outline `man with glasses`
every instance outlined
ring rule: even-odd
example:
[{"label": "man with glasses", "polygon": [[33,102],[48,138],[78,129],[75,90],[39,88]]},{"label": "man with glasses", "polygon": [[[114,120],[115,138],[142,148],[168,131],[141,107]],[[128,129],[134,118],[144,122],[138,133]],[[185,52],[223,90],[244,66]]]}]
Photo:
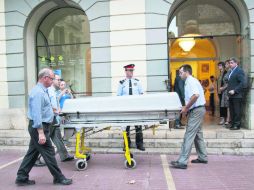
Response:
[{"label": "man with glasses", "polygon": [[[54,119],[52,124],[50,127],[50,137],[54,144],[55,144],[58,153],[62,162],[70,161],[74,159],[74,157],[68,154],[68,152],[63,142],[63,141],[60,128],[60,119],[59,115],[60,109],[59,101],[57,97],[58,97],[59,92],[60,76],[56,74],[55,73],[55,77],[53,80],[53,84],[48,88],[48,92],[51,104],[53,109],[54,115]],[[41,161],[41,155],[40,155],[37,160],[35,164],[35,166],[40,167],[45,165],[46,164]]]},{"label": "man with glasses", "polygon": [[243,70],[238,66],[238,60],[237,62],[236,58],[230,58],[229,61],[231,72],[229,75],[228,86],[227,88],[229,96],[229,107],[231,119],[231,125],[230,130],[239,130],[241,126],[241,119],[243,91],[245,79],[245,75]]},{"label": "man with glasses", "polygon": [[179,72],[181,79],[185,81],[185,85],[184,89],[185,95],[185,106],[182,107],[181,114],[187,114],[187,122],[186,131],[184,136],[184,140],[182,145],[180,155],[177,161],[171,161],[172,167],[182,169],[187,169],[188,160],[190,156],[193,143],[194,142],[198,158],[190,162],[195,163],[201,163],[205,164],[208,163],[205,143],[203,137],[202,125],[206,110],[205,109],[205,98],[203,89],[200,83],[197,79],[192,76],[192,69],[190,65],[184,65],[180,67]]},{"label": "man with glasses", "polygon": [[15,183],[19,186],[35,185],[35,181],[29,179],[29,174],[37,159],[40,153],[41,154],[50,172],[53,176],[53,184],[69,185],[72,183],[72,179],[67,179],[62,173],[56,162],[54,149],[51,143],[49,135],[49,130],[50,126],[53,121],[54,114],[49,97],[48,90],[47,88],[51,86],[53,82],[54,77],[54,73],[51,69],[45,68],[40,71],[38,75],[38,81],[37,85],[33,88],[29,94],[28,105],[28,114],[29,124],[28,129],[31,139],[30,138],[29,148],[19,168],[17,173],[17,177]]},{"label": "man with glasses", "polygon": [[50,128],[50,137],[53,142],[57,148],[57,152],[59,153],[60,158],[62,162],[69,161],[73,160],[74,158],[73,156],[69,155],[67,150],[63,142],[63,141],[60,128],[60,119],[59,114],[60,110],[60,106],[58,98],[57,98],[60,92],[59,90],[60,84],[60,76],[55,74],[55,79],[54,77],[53,84],[48,89],[52,107],[53,108],[54,116],[54,122],[52,126]]},{"label": "man with glasses", "polygon": [[[133,73],[135,65],[134,64],[130,64],[125,66],[124,66],[126,77],[126,78],[120,81],[119,84],[117,92],[117,96],[140,95],[141,95],[144,93],[140,82],[138,79],[134,78],[133,77]],[[136,143],[137,149],[144,151],[145,151],[145,149],[143,145],[143,139],[142,126],[135,126],[136,134]],[[127,134],[129,147],[131,146],[130,133],[130,126],[127,126],[126,130]]]}]

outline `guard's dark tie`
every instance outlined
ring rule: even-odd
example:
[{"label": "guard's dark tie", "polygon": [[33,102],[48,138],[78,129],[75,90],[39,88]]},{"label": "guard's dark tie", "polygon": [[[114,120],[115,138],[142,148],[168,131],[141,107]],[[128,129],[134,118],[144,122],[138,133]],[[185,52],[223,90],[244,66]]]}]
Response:
[{"label": "guard's dark tie", "polygon": [[132,92],[132,84],[130,79],[129,82],[129,95],[130,95],[134,94]]}]

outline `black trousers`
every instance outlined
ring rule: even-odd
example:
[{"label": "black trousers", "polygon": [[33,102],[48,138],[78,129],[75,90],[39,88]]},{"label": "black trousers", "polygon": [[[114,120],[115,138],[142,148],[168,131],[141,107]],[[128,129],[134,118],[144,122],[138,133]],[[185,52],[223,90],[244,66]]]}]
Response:
[{"label": "black trousers", "polygon": [[[136,145],[138,146],[143,145],[143,138],[142,127],[140,124],[139,126],[135,126],[136,136]],[[126,128],[127,136],[129,145],[129,147],[131,143],[130,136],[130,126],[127,126]]]},{"label": "black trousers", "polygon": [[213,116],[215,112],[215,106],[214,93],[211,93],[210,96],[210,107],[212,114]]},{"label": "black trousers", "polygon": [[219,98],[220,113],[220,117],[223,117],[225,120],[227,117],[227,107],[221,107],[222,95],[223,94],[218,94]]},{"label": "black trousers", "polygon": [[240,128],[241,123],[242,103],[242,98],[229,98],[229,108],[230,112],[231,120],[232,127],[236,127]]},{"label": "black trousers", "polygon": [[49,135],[51,139],[57,148],[57,150],[59,154],[61,161],[65,160],[69,155],[67,150],[66,149],[65,145],[64,145],[61,133],[60,126],[50,126]]},{"label": "black trousers", "polygon": [[21,181],[25,181],[29,179],[29,173],[34,165],[37,159],[39,154],[41,154],[50,172],[54,178],[54,179],[61,180],[65,178],[57,164],[57,162],[55,158],[55,154],[54,149],[50,140],[49,133],[49,125],[43,124],[43,127],[44,133],[46,137],[46,143],[42,145],[38,144],[38,139],[39,141],[37,129],[33,128],[32,127],[32,121],[29,122],[28,130],[31,138],[30,141],[29,148],[18,170],[17,175],[17,180]]}]

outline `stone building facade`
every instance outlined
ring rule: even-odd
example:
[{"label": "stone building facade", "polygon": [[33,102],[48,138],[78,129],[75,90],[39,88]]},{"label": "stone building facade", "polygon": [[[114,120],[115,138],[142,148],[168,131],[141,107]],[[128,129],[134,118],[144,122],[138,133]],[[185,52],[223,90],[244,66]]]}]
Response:
[{"label": "stone building facade", "polygon": [[[171,81],[170,74],[171,60],[170,53],[172,45],[171,41],[176,39],[181,35],[180,30],[185,20],[196,19],[199,24],[203,26],[200,32],[205,33],[205,38],[210,38],[217,54],[213,59],[214,63],[232,56],[238,57],[249,79],[252,88],[248,89],[245,104],[245,128],[254,129],[254,117],[250,117],[254,114],[254,92],[252,84],[254,73],[254,0],[228,0],[223,3],[217,0],[201,0],[193,1],[199,6],[204,5],[202,9],[187,10],[178,14],[179,10],[188,7],[192,0],[72,0],[0,0],[0,120],[1,137],[14,135],[13,130],[20,131],[26,130],[27,126],[26,115],[28,91],[36,84],[36,77],[40,62],[43,58],[38,58],[38,29],[49,15],[57,11],[64,16],[70,13],[74,15],[84,14],[89,29],[84,44],[87,45],[84,53],[85,57],[83,61],[89,62],[87,73],[89,83],[84,91],[93,96],[110,96],[115,94],[119,80],[124,77],[123,66],[132,63],[136,65],[135,75],[142,81],[146,93],[167,92],[167,81]],[[210,6],[216,7],[220,10],[231,10],[228,15],[222,18],[220,24],[232,18],[233,25],[218,25],[218,19],[210,19],[202,17],[195,19],[202,14],[211,12]],[[170,28],[175,16],[179,34],[172,37],[168,34],[171,32]],[[223,26],[226,32],[219,34],[207,33],[218,26],[218,31],[223,31]],[[215,23],[216,20],[217,25],[206,25],[206,23]],[[83,20],[73,21],[79,23]],[[45,24],[50,23],[50,18]],[[233,27],[235,33],[231,33]],[[218,15],[223,14],[218,11]],[[78,35],[74,38],[79,39]]]}]

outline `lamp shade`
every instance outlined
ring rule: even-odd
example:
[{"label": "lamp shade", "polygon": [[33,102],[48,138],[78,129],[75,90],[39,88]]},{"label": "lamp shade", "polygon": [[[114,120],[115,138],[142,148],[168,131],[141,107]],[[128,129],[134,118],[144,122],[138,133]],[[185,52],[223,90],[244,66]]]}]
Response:
[{"label": "lamp shade", "polygon": [[179,45],[183,51],[188,52],[195,46],[195,39],[191,37],[189,38],[180,38],[179,41]]}]

